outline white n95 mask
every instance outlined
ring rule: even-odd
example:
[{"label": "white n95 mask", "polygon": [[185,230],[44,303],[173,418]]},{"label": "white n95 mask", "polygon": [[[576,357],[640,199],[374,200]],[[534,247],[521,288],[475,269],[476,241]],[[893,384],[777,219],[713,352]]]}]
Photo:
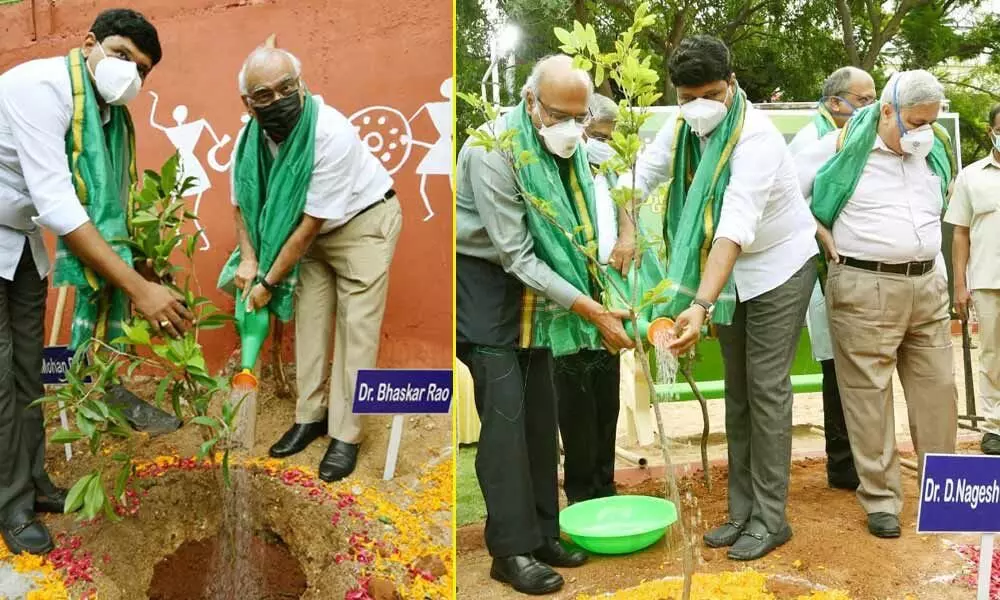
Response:
[{"label": "white n95 mask", "polygon": [[126,104],[136,97],[141,89],[142,83],[135,63],[117,58],[108,56],[99,42],[97,46],[104,57],[97,65],[92,73],[94,78],[97,90],[103,99],[110,105],[120,106]]},{"label": "white n95 mask", "polygon": [[[544,142],[547,149],[554,154],[562,158],[567,159],[573,155],[585,129],[573,119],[569,119],[550,126],[542,125],[538,131]],[[541,117],[538,111],[536,102],[536,114],[541,122]]]},{"label": "white n95 mask", "polygon": [[912,155],[920,158],[924,158],[931,152],[935,137],[931,125],[925,123],[925,125],[909,131],[902,135],[900,143],[902,151],[906,154]]},{"label": "white n95 mask", "polygon": [[706,137],[723,121],[729,109],[724,102],[702,98],[698,98],[680,106],[681,115],[693,131],[701,137]]},{"label": "white n95 mask", "polygon": [[594,165],[599,165],[611,159],[615,154],[614,150],[605,142],[589,137],[585,145],[589,162]]}]

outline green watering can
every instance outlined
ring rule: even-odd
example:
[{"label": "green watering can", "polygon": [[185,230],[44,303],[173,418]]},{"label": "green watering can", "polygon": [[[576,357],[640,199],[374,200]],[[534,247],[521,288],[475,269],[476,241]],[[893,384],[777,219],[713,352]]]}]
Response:
[{"label": "green watering can", "polygon": [[233,386],[255,389],[258,381],[252,372],[256,363],[261,349],[269,333],[270,315],[267,307],[247,312],[246,294],[238,293],[236,302],[235,317],[236,325],[241,341],[241,371],[234,376],[232,382]]}]

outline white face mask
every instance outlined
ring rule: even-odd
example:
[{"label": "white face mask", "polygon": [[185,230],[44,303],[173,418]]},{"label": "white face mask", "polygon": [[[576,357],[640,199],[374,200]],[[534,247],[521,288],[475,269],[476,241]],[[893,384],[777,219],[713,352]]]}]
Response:
[{"label": "white face mask", "polygon": [[1000,152],[1000,133],[992,133],[991,136],[994,147],[997,152]]},{"label": "white face mask", "polygon": [[99,42],[97,46],[104,57],[98,62],[97,66],[92,72],[97,89],[103,99],[110,105],[125,105],[137,96],[142,86],[142,82],[135,63],[117,58],[108,56]]},{"label": "white face mask", "polygon": [[605,142],[589,137],[586,143],[586,148],[589,162],[594,165],[599,165],[611,159],[615,154],[614,150]]},{"label": "white face mask", "polygon": [[[702,98],[698,98],[680,106],[681,115],[694,132],[701,137],[706,137],[720,124],[728,112],[728,108],[724,102]],[[729,97],[728,86],[727,88],[727,101]]]},{"label": "white face mask", "polygon": [[[538,131],[549,151],[562,158],[567,159],[573,155],[585,129],[573,119],[569,119],[550,126],[542,125]],[[541,122],[541,116],[538,110],[539,103],[536,99],[535,104],[536,115]]]},{"label": "white face mask", "polygon": [[920,158],[924,158],[928,155],[932,148],[935,136],[931,125],[923,125],[923,126],[907,131],[901,138],[900,142],[902,151],[906,154],[912,155]]}]

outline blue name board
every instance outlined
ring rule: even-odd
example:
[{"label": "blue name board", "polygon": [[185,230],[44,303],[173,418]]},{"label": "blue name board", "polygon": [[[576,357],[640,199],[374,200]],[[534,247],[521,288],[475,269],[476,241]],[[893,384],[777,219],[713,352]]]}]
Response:
[{"label": "blue name board", "polygon": [[920,494],[917,527],[917,533],[976,533],[985,534],[1000,533],[1000,456],[927,454],[925,458]]},{"label": "blue name board", "polygon": [[55,346],[51,347],[45,347],[43,351],[42,372],[41,372],[43,384],[48,385],[61,385],[66,383],[66,372],[70,370],[70,365],[75,353],[64,346]]},{"label": "blue name board", "polygon": [[449,412],[452,393],[453,371],[448,369],[424,370],[402,369],[359,369],[353,405],[353,414],[445,414]]}]

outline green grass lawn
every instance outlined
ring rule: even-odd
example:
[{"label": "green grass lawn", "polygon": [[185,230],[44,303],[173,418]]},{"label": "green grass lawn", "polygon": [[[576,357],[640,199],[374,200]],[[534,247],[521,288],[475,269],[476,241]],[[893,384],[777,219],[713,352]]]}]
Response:
[{"label": "green grass lawn", "polygon": [[457,493],[456,498],[457,504],[456,513],[457,526],[461,526],[484,521],[486,516],[486,510],[484,500],[481,493],[475,471],[476,446],[468,446],[459,448],[457,470]]}]

